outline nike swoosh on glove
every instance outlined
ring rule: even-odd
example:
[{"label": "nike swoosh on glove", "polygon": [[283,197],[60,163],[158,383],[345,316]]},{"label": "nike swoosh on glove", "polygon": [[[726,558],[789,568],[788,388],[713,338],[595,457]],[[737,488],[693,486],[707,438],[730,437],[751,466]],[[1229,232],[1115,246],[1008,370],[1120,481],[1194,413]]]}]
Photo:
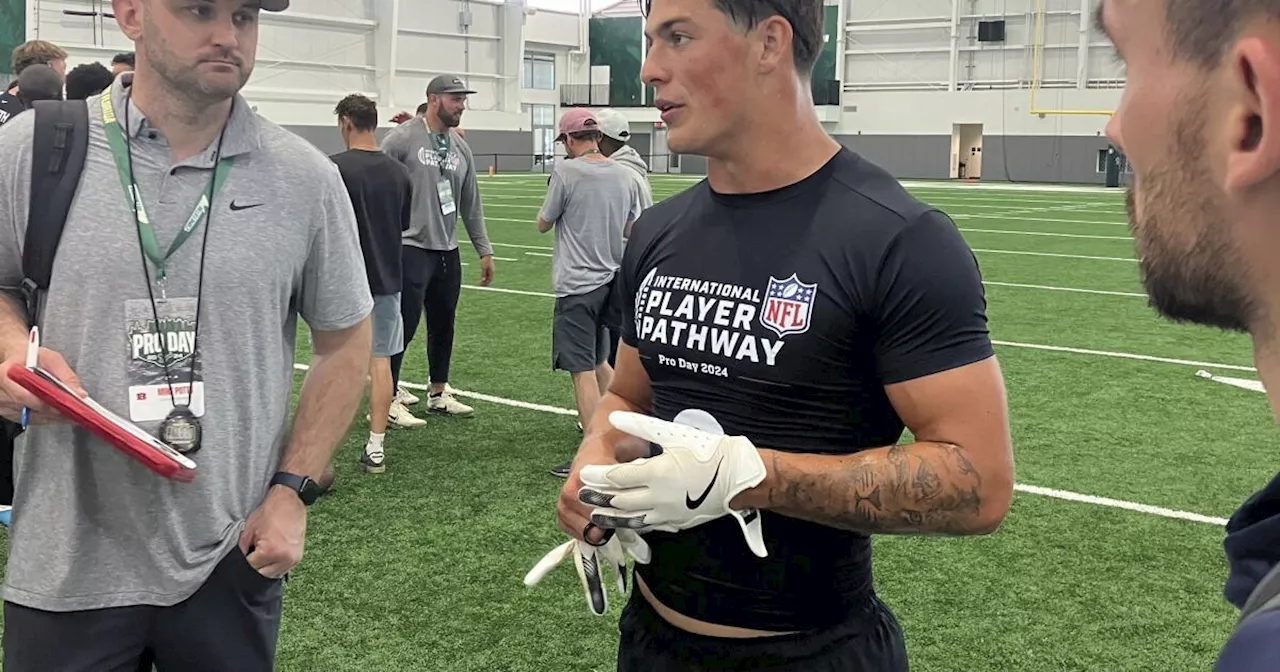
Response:
[{"label": "nike swoosh on glove", "polygon": [[581,471],[580,501],[599,507],[592,511],[591,522],[605,529],[675,532],[729,515],[738,520],[750,549],[759,557],[767,557],[758,510],[732,510],[728,504],[738,494],[762,482],[766,474],[764,463],[753,443],[743,436],[725,436],[631,412],[615,411],[609,415],[610,423],[619,430],[661,446],[662,454],[618,465],[586,465]]},{"label": "nike swoosh on glove", "polygon": [[524,578],[524,585],[532,587],[538,583],[566,558],[572,557],[583,589],[589,610],[597,616],[605,615],[608,608],[608,597],[604,584],[603,565],[611,565],[616,574],[616,584],[620,594],[627,594],[626,560],[630,558],[638,563],[647,564],[651,557],[650,549],[637,533],[629,530],[608,530],[609,539],[603,546],[597,547],[578,540],[572,539],[557,547],[544,556]]}]

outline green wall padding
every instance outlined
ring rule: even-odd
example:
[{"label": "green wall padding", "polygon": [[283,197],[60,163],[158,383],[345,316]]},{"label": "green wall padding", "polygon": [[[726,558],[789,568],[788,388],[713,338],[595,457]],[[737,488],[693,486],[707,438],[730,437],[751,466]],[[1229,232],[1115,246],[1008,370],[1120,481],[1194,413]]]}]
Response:
[{"label": "green wall padding", "polygon": [[825,38],[813,71],[812,80],[817,81],[832,80],[836,79],[836,54],[839,43],[838,6],[828,5],[825,8],[823,27]]},{"label": "green wall padding", "polygon": [[[642,105],[640,73],[643,38],[643,17],[605,17],[589,19],[589,42],[592,66],[610,66],[610,106],[633,107]],[[592,84],[604,84],[593,80]]]},{"label": "green wall padding", "polygon": [[7,84],[7,78],[11,74],[10,62],[13,49],[25,41],[26,27],[26,0],[0,0],[0,74],[6,75],[6,81],[0,82],[0,86]]}]

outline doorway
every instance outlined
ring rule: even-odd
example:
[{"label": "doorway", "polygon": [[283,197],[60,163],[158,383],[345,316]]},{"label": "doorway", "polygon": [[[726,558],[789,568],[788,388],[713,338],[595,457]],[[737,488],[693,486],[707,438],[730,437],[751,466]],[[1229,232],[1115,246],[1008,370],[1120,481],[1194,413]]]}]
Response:
[{"label": "doorway", "polygon": [[649,159],[651,173],[668,173],[673,172],[666,140],[667,129],[665,125],[655,124],[651,139],[650,155]]},{"label": "doorway", "polygon": [[954,123],[953,128],[951,147],[950,177],[954,179],[977,179],[981,178],[982,164],[983,124],[972,124]]}]

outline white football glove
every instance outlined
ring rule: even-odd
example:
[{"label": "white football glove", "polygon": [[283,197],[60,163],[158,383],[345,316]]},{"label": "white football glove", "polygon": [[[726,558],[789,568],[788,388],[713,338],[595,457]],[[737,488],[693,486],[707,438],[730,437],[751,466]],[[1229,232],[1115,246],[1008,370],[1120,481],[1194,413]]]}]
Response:
[{"label": "white football glove", "polygon": [[609,564],[616,573],[616,584],[620,594],[627,594],[627,557],[644,565],[650,561],[651,553],[649,547],[635,532],[628,530],[607,530],[608,540],[604,545],[597,547],[572,538],[545,555],[524,578],[524,584],[531,587],[537,584],[553,569],[568,557],[572,557],[583,589],[589,610],[597,616],[605,615],[608,608],[608,599],[603,576],[603,565]]},{"label": "white football glove", "polygon": [[579,501],[599,507],[592,511],[591,522],[606,529],[672,532],[687,529],[730,514],[738,520],[750,549],[759,557],[767,557],[761,527],[761,517],[756,510],[732,510],[728,504],[737,494],[762,482],[766,475],[764,463],[755,446],[746,437],[717,434],[635,413],[616,411],[609,415],[610,423],[619,430],[661,446],[662,454],[622,464],[584,466],[580,473],[583,486],[579,491]]}]

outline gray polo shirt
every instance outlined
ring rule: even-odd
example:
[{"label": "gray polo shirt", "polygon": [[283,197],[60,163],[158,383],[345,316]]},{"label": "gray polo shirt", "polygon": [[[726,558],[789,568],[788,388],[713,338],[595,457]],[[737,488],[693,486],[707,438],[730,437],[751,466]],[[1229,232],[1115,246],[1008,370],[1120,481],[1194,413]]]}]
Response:
[{"label": "gray polo shirt", "polygon": [[380,149],[406,166],[409,170],[414,187],[410,229],[402,234],[402,244],[429,250],[448,251],[458,249],[457,222],[460,214],[477,254],[482,257],[492,255],[492,248],[487,236],[483,211],[476,178],[474,157],[466,140],[450,128],[447,152],[439,151],[423,118],[416,118],[391,130],[381,142]]},{"label": "gray polo shirt", "polygon": [[641,212],[642,196],[630,169],[610,159],[599,161],[580,158],[557,161],[539,217],[554,224],[553,289],[557,297],[585,294],[610,282],[620,267],[624,249],[624,235],[626,224],[638,218]]},{"label": "gray polo shirt", "polygon": [[[203,448],[192,456],[199,466],[193,483],[166,481],[85,431],[66,425],[31,427],[16,444],[14,508],[3,599],[42,610],[65,611],[136,605],[174,605],[192,594],[236,543],[248,515],[260,505],[288,438],[297,318],[301,317],[315,330],[339,330],[360,322],[372,309],[352,206],[335,165],[312,145],[256,115],[238,96],[221,153],[236,160],[212,206],[199,321],[197,380],[202,391]],[[63,355],[91,395],[114,412],[128,418],[161,418],[171,408],[149,301],[132,209],[128,207],[103,129],[100,99],[89,98],[91,134],[86,167],[56,258],[41,327],[43,344]],[[128,103],[134,172],[161,249],[167,249],[209,183],[214,147],[175,166],[164,138],[124,96],[125,75],[108,89],[121,124]],[[0,287],[19,283],[29,195],[34,113],[10,121],[0,138]],[[203,223],[168,262],[167,302],[159,308],[178,389],[185,390],[192,361],[190,342],[203,234]],[[157,432],[160,419],[136,421],[146,431]]]}]

